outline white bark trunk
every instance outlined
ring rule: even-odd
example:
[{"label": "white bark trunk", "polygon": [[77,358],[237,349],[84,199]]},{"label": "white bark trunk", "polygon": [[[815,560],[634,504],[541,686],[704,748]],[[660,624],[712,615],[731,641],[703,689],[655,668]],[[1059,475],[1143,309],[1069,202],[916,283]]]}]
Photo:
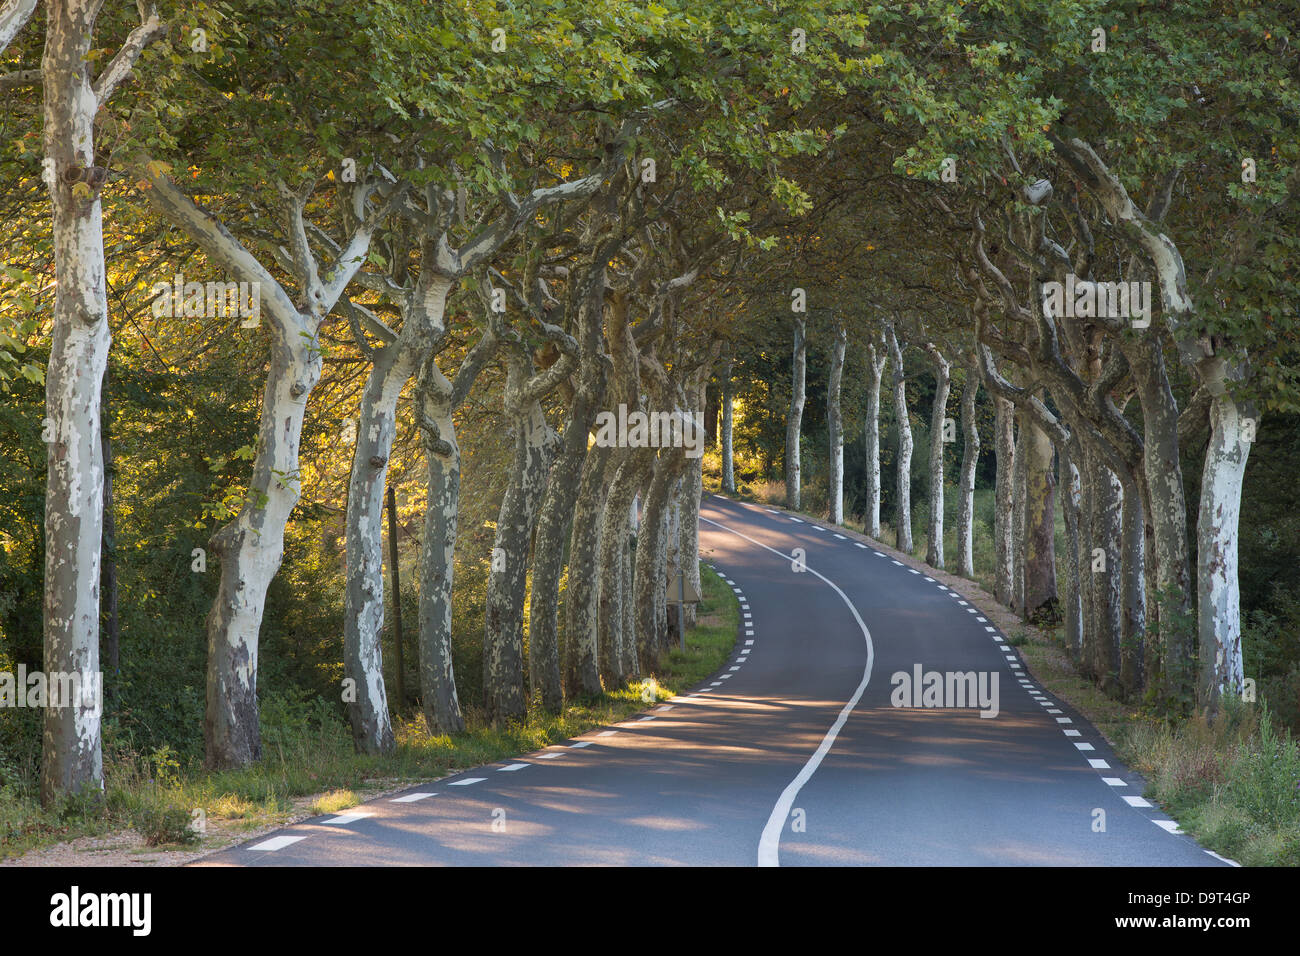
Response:
[{"label": "white bark trunk", "polygon": [[929,515],[927,533],[927,564],[937,569],[945,568],[944,557],[944,445],[943,434],[947,403],[951,382],[951,365],[932,343],[926,346],[935,366],[936,386],[931,416],[929,476]]},{"label": "white bark trunk", "polygon": [[803,319],[797,315],[793,320],[792,381],[791,400],[787,422],[786,443],[786,506],[794,511],[801,507],[801,474],[800,437],[801,421],[805,403],[806,363],[806,327]]},{"label": "white bark trunk", "polygon": [[1014,477],[1015,471],[1014,406],[1009,400],[995,396],[995,442],[996,472],[994,502],[995,597],[1003,606],[1012,607],[1015,599],[1014,520]]},{"label": "white bark trunk", "polygon": [[1244,677],[1241,637],[1238,573],[1238,531],[1244,475],[1250,448],[1245,431],[1258,429],[1257,419],[1246,425],[1247,416],[1226,389],[1227,361],[1217,357],[1202,363],[1202,378],[1213,394],[1210,413],[1211,435],[1205,455],[1197,530],[1198,546],[1197,553],[1198,625],[1201,653],[1200,704],[1215,710],[1222,694],[1239,695]]},{"label": "white bark trunk", "polygon": [[967,363],[965,384],[961,404],[963,439],[963,453],[960,483],[960,502],[958,522],[959,574],[969,578],[974,576],[973,546],[974,496],[976,473],[980,451],[980,440],[976,416],[976,407],[979,385],[978,361],[972,353],[971,360]]},{"label": "white bark trunk", "polygon": [[[52,239],[57,283],[53,314],[51,350],[46,372],[46,416],[52,433],[47,443],[47,476],[45,510],[44,667],[47,674],[74,672],[99,680],[100,565],[104,471],[100,435],[101,388],[111,338],[108,322],[101,206],[97,195],[81,195],[61,177],[66,169],[93,166],[93,120],[98,107],[84,59],[91,46],[95,3],[68,2],[49,5],[46,49],[42,65],[44,88],[44,153],[53,176],[49,186],[52,214]],[[40,798],[47,807],[66,796],[103,790],[100,710],[77,701],[70,705],[45,708]]]},{"label": "white bark trunk", "polygon": [[838,525],[843,523],[844,443],[844,436],[841,406],[841,386],[847,340],[847,333],[842,324],[837,327],[832,349],[832,358],[828,388],[828,418],[830,465],[829,484],[829,522]]},{"label": "white bark trunk", "polygon": [[734,422],[734,386],[732,380],[733,364],[729,361],[724,364],[722,376],[721,419],[722,490],[729,493],[735,493],[734,452],[733,432]]},{"label": "white bark trunk", "polygon": [[869,376],[864,433],[866,449],[867,505],[866,512],[868,536],[879,541],[881,534],[881,490],[880,443],[880,398],[883,375],[888,355],[882,340],[868,343],[868,372]]},{"label": "white bark trunk", "polygon": [[905,369],[900,345],[892,325],[886,325],[886,335],[893,365],[893,399],[898,437],[898,445],[896,467],[896,494],[895,511],[896,545],[899,550],[909,553],[913,550],[910,489],[913,440],[909,414],[907,407]]}]

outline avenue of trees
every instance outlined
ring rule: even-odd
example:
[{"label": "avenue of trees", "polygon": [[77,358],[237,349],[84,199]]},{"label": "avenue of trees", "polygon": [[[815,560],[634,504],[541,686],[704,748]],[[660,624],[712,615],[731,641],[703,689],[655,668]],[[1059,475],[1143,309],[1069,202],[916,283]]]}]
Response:
[{"label": "avenue of trees", "polygon": [[[420,715],[432,735],[523,720],[652,674],[677,638],[666,585],[680,569],[697,585],[701,489],[780,484],[787,507],[815,511],[966,577],[987,572],[999,602],[1060,632],[1078,667],[1107,693],[1177,719],[1263,686],[1293,710],[1300,695],[1300,485],[1300,12],[1283,0],[1067,0],[701,3],[253,0],[237,4],[8,0],[0,4],[0,468],[0,670],[105,672],[106,707],[48,707],[36,715],[0,712],[0,776],[36,771],[46,804],[102,786],[105,735],[174,746],[220,770],[262,758],[260,706],[317,697],[344,709],[359,753],[392,752],[396,717]],[[684,442],[595,442],[600,416],[638,413],[687,435],[702,420],[712,450],[702,459]]]}]

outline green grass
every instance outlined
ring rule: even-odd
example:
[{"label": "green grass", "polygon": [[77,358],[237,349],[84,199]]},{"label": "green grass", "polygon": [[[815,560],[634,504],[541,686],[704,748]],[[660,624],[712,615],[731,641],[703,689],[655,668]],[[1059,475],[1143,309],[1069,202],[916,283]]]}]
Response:
[{"label": "green grass", "polygon": [[[262,702],[263,758],[257,765],[235,771],[213,772],[181,767],[168,747],[149,755],[113,754],[106,759],[104,800],[71,800],[58,809],[42,810],[31,788],[0,787],[0,860],[53,843],[135,827],[155,846],[195,841],[188,824],[200,809],[207,824],[221,823],[225,829],[249,830],[283,822],[297,812],[331,813],[355,805],[371,794],[529,752],[620,720],[699,682],[724,664],[737,638],[740,615],[736,596],[713,571],[701,566],[702,600],[698,606],[699,624],[688,631],[686,649],[667,653],[656,673],[594,698],[570,702],[558,716],[532,706],[525,721],[502,728],[475,726],[456,736],[430,736],[420,716],[395,717],[396,752],[388,756],[356,755],[346,723],[337,709],[321,699],[293,703],[275,699]],[[218,845],[220,838],[209,835],[202,840],[206,846]],[[301,797],[321,795],[308,809]]]}]

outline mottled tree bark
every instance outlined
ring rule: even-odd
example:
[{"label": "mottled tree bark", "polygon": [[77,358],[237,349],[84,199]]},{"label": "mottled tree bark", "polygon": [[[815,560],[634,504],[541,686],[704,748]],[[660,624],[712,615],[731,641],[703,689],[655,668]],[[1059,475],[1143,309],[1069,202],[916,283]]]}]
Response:
[{"label": "mottled tree bark", "polygon": [[1058,447],[1058,485],[1063,491],[1062,506],[1066,535],[1066,577],[1065,596],[1062,608],[1066,647],[1077,657],[1081,650],[1083,626],[1081,563],[1083,559],[1080,550],[1082,546],[1080,512],[1082,501],[1082,489],[1078,466],[1074,459],[1076,442]]},{"label": "mottled tree bark", "polygon": [[963,435],[963,454],[959,490],[960,496],[957,535],[958,551],[958,574],[972,579],[974,575],[973,547],[974,505],[974,493],[980,446],[980,439],[976,417],[976,405],[979,387],[979,374],[977,361],[972,352],[965,371],[966,376],[961,403],[961,419]]},{"label": "mottled tree bark", "polygon": [[566,659],[566,691],[569,696],[601,694],[601,659],[599,635],[599,602],[602,576],[601,551],[602,509],[605,505],[605,476],[612,449],[604,446],[593,446],[585,459],[575,506],[570,539],[569,574],[565,600],[566,612],[566,632],[569,636],[570,652]]},{"label": "mottled tree bark", "polygon": [[899,550],[910,554],[913,549],[910,488],[911,484],[911,465],[913,449],[913,438],[906,398],[906,379],[901,347],[892,324],[886,324],[886,336],[893,366],[893,400],[898,436],[898,445],[896,465],[896,494],[895,513],[896,543]]},{"label": "mottled tree bark", "polygon": [[735,493],[734,450],[733,432],[734,424],[734,384],[732,380],[733,366],[729,357],[723,366],[722,380],[721,422],[722,490],[729,493]]},{"label": "mottled tree bark", "polygon": [[794,511],[801,507],[801,476],[800,433],[802,416],[806,397],[806,325],[803,318],[797,315],[793,318],[792,389],[786,432],[786,460],[785,464],[786,506]]},{"label": "mottled tree bark", "polygon": [[867,502],[866,511],[867,532],[871,538],[879,540],[881,535],[881,492],[880,441],[880,397],[883,375],[888,356],[883,340],[878,337],[868,343],[868,371],[867,406],[864,428],[866,451]]},{"label": "mottled tree bark", "polygon": [[[94,166],[94,118],[131,70],[142,49],[164,31],[154,9],[141,6],[142,22],[93,84],[89,64],[100,3],[96,0],[51,0],[46,5],[46,39],[42,61],[44,177],[50,194],[55,285],[49,358],[46,367],[46,417],[41,427],[47,447],[43,624],[43,666],[47,675],[79,673],[81,682],[99,682],[100,565],[103,528],[104,459],[101,444],[100,399],[110,343],[100,189],[74,179],[90,175]],[[40,796],[47,808],[69,795],[103,791],[101,709],[91,693],[76,701],[48,701],[44,716]],[[0,9],[0,50],[7,46],[33,13],[33,4],[17,0]]]},{"label": "mottled tree bark", "polygon": [[1023,612],[1027,617],[1059,602],[1056,575],[1054,518],[1055,514],[1056,484],[1052,442],[1049,436],[1032,422],[1027,422],[1025,482],[1025,547]]},{"label": "mottled tree bark", "polygon": [[847,332],[842,324],[837,324],[832,350],[832,357],[828,387],[827,412],[829,439],[829,522],[836,525],[843,524],[844,444],[844,436],[841,403],[841,387],[847,339]]},{"label": "mottled tree bark", "polygon": [[420,431],[427,464],[427,492],[419,570],[418,643],[423,715],[431,735],[460,733],[466,728],[456,688],[452,652],[452,599],[454,579],[454,560],[458,521],[461,459],[453,415],[464,401],[477,378],[497,348],[496,335],[489,329],[469,351],[452,381],[438,367],[436,354],[426,357],[417,388]]},{"label": "mottled tree bark", "polygon": [[1224,357],[1214,356],[1201,362],[1201,379],[1211,395],[1210,438],[1205,454],[1197,529],[1197,553],[1198,625],[1201,661],[1198,703],[1212,711],[1217,709],[1222,694],[1240,694],[1244,677],[1241,638],[1238,574],[1238,530],[1245,467],[1258,422],[1251,409],[1243,407],[1226,389],[1231,366]]},{"label": "mottled tree bark", "polygon": [[935,394],[931,412],[930,433],[930,459],[928,468],[929,484],[929,516],[927,524],[927,564],[937,569],[944,569],[944,439],[943,435],[946,417],[946,409],[951,383],[951,365],[933,344],[927,344],[927,351],[934,362],[936,382]]},{"label": "mottled tree bark", "polygon": [[1014,583],[1016,576],[1014,557],[1014,476],[1015,472],[1014,407],[1009,400],[995,396],[995,443],[996,471],[994,505],[995,597],[1003,606],[1014,606],[1015,592]]}]

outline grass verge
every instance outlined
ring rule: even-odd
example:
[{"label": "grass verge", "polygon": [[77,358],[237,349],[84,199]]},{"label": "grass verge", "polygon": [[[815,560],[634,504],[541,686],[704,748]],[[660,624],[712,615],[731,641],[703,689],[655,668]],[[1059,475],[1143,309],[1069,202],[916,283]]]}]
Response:
[{"label": "grass verge", "polygon": [[688,631],[685,650],[673,650],[663,658],[657,673],[596,697],[573,701],[558,716],[531,705],[526,720],[501,729],[472,725],[463,735],[430,736],[421,717],[396,717],[396,753],[386,756],[356,755],[345,720],[338,709],[320,698],[301,702],[265,701],[262,708],[263,760],[239,771],[211,772],[181,766],[167,747],[146,756],[120,756],[106,763],[104,800],[71,800],[60,807],[44,811],[31,790],[0,786],[0,860],[79,838],[136,830],[145,846],[190,846],[207,851],[248,837],[254,832],[308,816],[338,812],[381,793],[535,750],[627,717],[696,684],[723,665],[735,644],[739,626],[739,605],[732,591],[707,566],[701,566],[702,595],[696,625]]}]

